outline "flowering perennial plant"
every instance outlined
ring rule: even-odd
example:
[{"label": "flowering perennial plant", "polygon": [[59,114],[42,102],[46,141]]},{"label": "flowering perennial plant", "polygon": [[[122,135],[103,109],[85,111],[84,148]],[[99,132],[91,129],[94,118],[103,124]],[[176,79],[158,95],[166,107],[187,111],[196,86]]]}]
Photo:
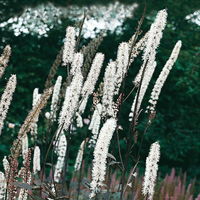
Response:
[{"label": "flowering perennial plant", "polygon": [[[97,51],[103,36],[91,41],[88,45],[81,48],[80,38],[76,39],[77,34],[74,27],[69,26],[66,30],[66,35],[63,47],[59,53],[51,69],[46,82],[44,91],[39,95],[39,88],[34,88],[33,95],[32,108],[24,121],[20,126],[18,134],[11,148],[11,154],[8,158],[4,157],[3,161],[4,173],[0,171],[0,200],[6,199],[13,200],[27,200],[30,195],[32,199],[78,199],[82,194],[86,198],[98,198],[98,195],[102,195],[102,199],[111,199],[113,194],[120,193],[120,200],[129,199],[139,199],[139,193],[134,191],[137,176],[136,169],[140,160],[140,150],[143,142],[137,130],[137,125],[144,99],[156,67],[156,55],[166,24],[167,10],[160,10],[148,32],[137,42],[137,37],[141,33],[139,24],[136,32],[129,41],[120,43],[114,59],[104,64],[106,65],[103,80],[100,75],[104,62],[105,55]],[[146,160],[146,169],[141,194],[143,199],[153,200],[160,155],[160,144],[156,142],[151,145],[149,154]],[[155,112],[156,105],[163,86],[172,67],[177,59],[181,46],[181,41],[178,41],[173,50],[169,59],[166,63],[157,79],[151,94],[147,110],[150,115]],[[0,135],[3,129],[4,122],[16,85],[16,75],[12,75],[9,80],[0,100]],[[142,65],[133,82],[135,87],[126,95],[126,78],[135,59],[143,50]],[[127,128],[121,123],[122,109],[127,98],[131,98],[134,94],[130,115],[130,123]],[[10,56],[11,48],[7,46],[0,58],[0,77],[2,76]],[[57,76],[57,70],[62,61],[67,78],[62,81],[62,76]],[[117,174],[121,179],[116,186],[112,186],[113,172],[119,170]],[[81,140],[76,160],[72,154],[74,147]],[[132,155],[137,148],[132,147],[141,141],[136,157]],[[121,142],[126,147],[125,156],[121,151]],[[129,170],[129,161],[136,164]],[[41,114],[47,118],[39,117],[45,107],[45,111]],[[29,134],[31,132],[31,140],[28,144]],[[78,184],[73,184],[73,180],[78,180]],[[88,178],[83,177],[87,170]],[[73,169],[71,166],[75,159],[75,163]],[[45,125],[39,128],[43,121]],[[147,126],[142,136],[147,132]],[[52,95],[50,105],[48,101]],[[89,155],[93,155],[93,162]],[[58,80],[53,80],[56,75]],[[91,106],[92,99],[93,95],[93,102]]]}]

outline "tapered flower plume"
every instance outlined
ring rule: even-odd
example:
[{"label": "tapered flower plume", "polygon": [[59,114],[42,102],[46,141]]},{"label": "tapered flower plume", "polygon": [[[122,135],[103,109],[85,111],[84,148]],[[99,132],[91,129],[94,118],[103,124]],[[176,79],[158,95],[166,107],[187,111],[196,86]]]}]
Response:
[{"label": "tapered flower plume", "polygon": [[95,146],[96,142],[99,132],[99,131],[101,120],[102,105],[100,103],[98,104],[97,105],[93,114],[92,117],[90,124],[88,129],[91,130],[92,134],[92,136],[90,140],[89,141],[89,145],[90,147]]},{"label": "tapered flower plume", "polygon": [[60,136],[58,142],[56,144],[56,151],[55,151],[58,156],[57,162],[55,167],[54,174],[54,181],[58,183],[60,181],[61,175],[64,165],[65,160],[65,156],[67,148],[67,140],[65,135],[64,134],[60,134],[62,135]]},{"label": "tapered flower plume", "polygon": [[147,68],[145,72],[145,76],[141,84],[141,87],[138,95],[138,92],[135,97],[132,105],[130,114],[129,115],[129,121],[133,121],[132,120],[134,114],[137,115],[140,109],[140,107],[142,103],[142,101],[144,97],[150,81],[156,67],[156,62],[153,63]]},{"label": "tapered flower plume", "polygon": [[77,53],[73,55],[75,56],[74,57],[72,62],[71,69],[70,71],[71,75],[76,75],[74,74],[78,71],[76,70],[80,70],[83,64],[83,54],[81,53]]},{"label": "tapered flower plume", "polygon": [[122,81],[124,77],[127,72],[129,56],[129,44],[125,42],[123,42],[119,45],[118,50],[116,64],[116,75],[115,79],[116,77],[115,94],[118,94],[118,92],[120,88]]},{"label": "tapered flower plume", "polygon": [[58,107],[58,103],[60,91],[62,82],[62,76],[58,76],[58,77],[54,86],[52,98],[50,110],[50,116],[51,120],[55,121],[56,119],[56,115]]},{"label": "tapered flower plume", "polygon": [[114,116],[113,103],[113,98],[115,87],[115,82],[116,66],[116,62],[110,62],[107,67],[105,72],[104,79],[103,95],[102,100],[102,115],[105,116]]},{"label": "tapered flower plume", "polygon": [[10,169],[10,165],[8,160],[6,156],[4,156],[3,161],[3,166],[6,178],[8,177]]},{"label": "tapered flower plume", "polygon": [[35,88],[33,91],[33,95],[32,106],[33,107],[36,105],[39,100],[41,96],[41,94],[39,94],[39,88]]},{"label": "tapered flower plume", "polygon": [[151,93],[151,96],[149,101],[150,105],[150,106],[147,107],[147,111],[148,109],[152,114],[155,110],[156,105],[159,98],[160,93],[163,86],[172,68],[178,57],[182,44],[182,42],[180,41],[178,41],[175,46],[172,52],[170,57],[163,68],[157,80]]},{"label": "tapered flower plume", "polygon": [[37,145],[34,150],[33,163],[33,173],[35,174],[41,170],[40,159],[40,149]]},{"label": "tapered flower plume", "polygon": [[158,142],[156,142],[151,145],[149,154],[147,158],[146,159],[146,166],[144,179],[143,184],[143,188],[142,192],[144,196],[146,196],[148,200],[152,200],[153,198],[155,182],[156,180],[158,168],[158,164],[160,156],[160,146]]},{"label": "tapered flower plume", "polygon": [[11,53],[11,48],[8,44],[4,49],[2,55],[0,57],[0,79],[4,73],[6,66],[7,68],[8,63]]},{"label": "tapered flower plume", "polygon": [[3,127],[3,123],[6,117],[10,104],[12,100],[13,94],[15,90],[17,81],[16,79],[16,75],[12,75],[9,79],[9,80],[7,84],[3,94],[2,95],[0,103],[0,134],[1,136],[1,132]]},{"label": "tapered flower plume", "polygon": [[[39,94],[39,88],[35,88],[33,92],[33,96],[32,105],[33,108],[36,106],[39,101],[41,97],[41,94]],[[33,138],[32,139],[37,137],[38,128],[37,124],[39,117],[39,116],[35,119],[34,123],[31,124],[31,129],[30,131]]]},{"label": "tapered flower plume", "polygon": [[85,142],[87,141],[83,140],[85,141],[82,141],[81,145],[80,145],[78,153],[76,159],[74,167],[75,172],[76,171],[80,170],[83,158],[84,150]]},{"label": "tapered flower plume", "polygon": [[73,27],[68,27],[66,30],[66,36],[64,44],[63,55],[63,65],[67,65],[68,63],[72,63],[74,57],[75,49],[76,42],[75,35],[76,35],[75,28]]},{"label": "tapered flower plume", "polygon": [[84,83],[83,87],[81,92],[82,98],[81,104],[79,108],[79,113],[83,113],[85,109],[89,95],[91,95],[93,92],[97,81],[100,73],[101,68],[103,64],[104,58],[104,54],[100,53],[97,53],[94,59],[89,73],[85,82]]},{"label": "tapered flower plume", "polygon": [[100,188],[103,184],[104,179],[105,181],[106,169],[106,161],[110,143],[111,140],[117,124],[116,119],[112,118],[111,118],[107,120],[100,131],[100,132],[94,151],[94,155],[92,173],[92,181],[90,185],[91,190],[90,197],[91,198],[92,198],[99,192]]},{"label": "tapered flower plume", "polygon": [[59,124],[61,126],[63,126],[63,129],[66,130],[68,129],[70,124],[71,124],[72,117],[73,117],[77,109],[80,95],[82,87],[83,79],[83,77],[79,69],[77,71],[74,76],[70,85],[70,86],[67,87],[65,95],[65,99],[63,103],[62,109],[60,113]]},{"label": "tapered flower plume", "polygon": [[160,11],[159,11],[153,24],[152,24],[150,29],[148,33],[148,38],[146,42],[146,48],[144,49],[143,60],[144,61],[142,66],[134,81],[134,82],[136,86],[139,85],[140,81],[141,80],[144,68],[146,67],[146,70],[155,60],[156,50],[158,47],[163,34],[163,31],[166,25],[167,15],[167,13],[165,9]]}]

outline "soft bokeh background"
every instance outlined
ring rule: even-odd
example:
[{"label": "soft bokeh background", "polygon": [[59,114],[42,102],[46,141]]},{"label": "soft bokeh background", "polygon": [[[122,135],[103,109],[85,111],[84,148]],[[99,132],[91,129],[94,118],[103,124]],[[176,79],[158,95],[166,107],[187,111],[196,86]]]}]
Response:
[{"label": "soft bokeh background", "polygon": [[[95,1],[89,0],[7,0],[0,0],[0,47],[1,53],[3,48],[6,44],[10,44],[12,48],[12,55],[6,73],[0,83],[2,92],[7,80],[11,74],[17,74],[18,83],[15,95],[6,120],[6,125],[1,136],[0,143],[0,161],[4,156],[9,154],[9,149],[20,125],[31,108],[32,96],[33,89],[37,87],[42,91],[49,69],[62,45],[65,34],[65,30],[68,25],[77,25],[83,17],[84,10],[87,12],[87,18],[83,28],[83,35],[81,41],[81,46],[88,43],[91,39],[97,36],[103,30],[108,30],[98,51],[105,52],[107,62],[111,58],[115,58],[118,44],[123,41],[127,41],[133,34],[144,9],[144,1],[123,0],[118,2],[114,1],[104,0]],[[158,63],[157,71],[150,86],[152,88],[155,79],[169,56],[171,51],[177,40],[182,40],[183,46],[179,58],[168,79],[160,97],[157,109],[157,116],[153,124],[146,135],[144,144],[141,155],[141,166],[143,166],[150,144],[159,139],[161,146],[161,152],[160,171],[163,175],[174,167],[179,171],[187,172],[189,178],[200,177],[200,65],[200,35],[200,3],[196,0],[165,0],[161,1],[155,0],[147,1],[147,8],[144,22],[141,29],[146,32],[149,28],[158,10],[165,8],[168,10],[168,23],[156,58]],[[126,89],[128,93],[133,86],[132,82],[133,78],[141,64],[141,60],[137,59],[135,63],[133,64],[129,73]],[[123,110],[123,114],[122,125],[126,131],[128,120],[128,115],[133,98],[133,94],[128,100],[126,105]],[[70,150],[71,156],[74,159],[79,144],[82,139],[80,135],[75,137],[74,142],[74,147]],[[8,123],[12,123],[16,124],[14,129],[8,129]],[[140,123],[138,128],[139,132],[143,130],[143,123]],[[64,69],[59,69],[58,74],[62,74]],[[123,140],[121,140],[123,154],[124,152],[123,145]],[[84,129],[79,131],[84,133]]]}]

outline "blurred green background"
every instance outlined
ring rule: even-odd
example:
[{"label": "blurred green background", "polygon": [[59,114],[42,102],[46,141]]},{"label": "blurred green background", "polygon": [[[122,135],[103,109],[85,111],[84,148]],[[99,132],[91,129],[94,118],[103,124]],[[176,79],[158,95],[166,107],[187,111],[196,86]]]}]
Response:
[{"label": "blurred green background", "polygon": [[[150,145],[154,141],[159,140],[161,145],[161,152],[160,171],[164,174],[169,171],[173,167],[186,173],[192,178],[196,177],[200,179],[200,73],[200,26],[185,18],[189,15],[200,9],[200,5],[198,0],[159,0],[148,0],[145,18],[142,28],[144,33],[148,30],[158,10],[165,8],[168,10],[168,21],[161,44],[158,50],[157,57],[158,67],[150,87],[151,89],[157,76],[170,54],[173,47],[178,40],[182,40],[183,46],[179,58],[168,79],[162,91],[157,108],[157,116],[154,122],[145,137],[145,142],[142,151],[142,164],[144,164]],[[12,55],[6,72],[0,83],[2,92],[10,74],[17,74],[18,85],[5,123],[16,123],[16,128],[11,130],[5,125],[0,141],[0,160],[9,153],[9,148],[17,132],[16,129],[23,121],[31,107],[33,89],[37,87],[42,91],[49,69],[62,45],[65,34],[66,25],[72,25],[76,22],[66,17],[61,17],[59,23],[54,27],[48,31],[48,35],[39,37],[37,34],[21,34],[17,36],[11,29],[4,27],[0,27],[0,47],[1,53],[3,48],[6,44],[10,44],[12,48]],[[134,10],[133,17],[125,19],[122,25],[123,31],[120,35],[115,32],[108,32],[98,50],[106,54],[106,62],[111,58],[115,59],[118,44],[123,41],[127,41],[133,34],[144,9],[144,1],[122,0],[121,3],[128,4],[138,3],[138,8]],[[94,5],[94,1],[90,0],[54,0],[50,1],[46,0],[0,0],[0,23],[6,22],[10,18],[16,16],[20,16],[25,8],[34,8],[41,4],[51,3],[56,7],[61,7],[66,10],[72,5],[83,6]],[[130,70],[127,83],[126,92],[130,91],[133,85],[132,82],[133,78],[141,64],[141,60],[137,59]],[[126,106],[123,109],[123,116],[122,125],[126,126],[128,122],[128,115],[133,98],[133,96],[128,99]],[[77,150],[82,138],[77,137],[79,140],[74,141],[74,146],[71,151],[72,158],[75,157]],[[114,3],[116,1],[102,0],[96,1],[95,4],[101,4],[106,6],[110,3]],[[90,41],[90,38],[81,38],[81,45],[86,44]],[[143,123],[138,125],[138,130],[142,132]],[[146,104],[144,102],[144,109]],[[147,98],[150,93],[150,89]]]}]

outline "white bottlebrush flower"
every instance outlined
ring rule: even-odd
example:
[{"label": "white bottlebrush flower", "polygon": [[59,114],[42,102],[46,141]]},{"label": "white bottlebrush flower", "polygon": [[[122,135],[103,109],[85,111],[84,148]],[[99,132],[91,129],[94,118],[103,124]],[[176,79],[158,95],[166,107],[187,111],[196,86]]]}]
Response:
[{"label": "white bottlebrush flower", "polygon": [[132,105],[130,114],[129,115],[129,121],[132,121],[133,116],[134,112],[136,116],[137,115],[140,109],[140,107],[142,103],[142,101],[144,97],[150,81],[154,72],[154,71],[156,67],[156,62],[152,63],[149,63],[150,66],[147,66],[147,68],[144,74],[144,76],[143,80],[141,84],[141,87],[138,95],[138,92],[135,97]]},{"label": "white bottlebrush flower", "polygon": [[56,144],[55,151],[58,156],[57,162],[55,167],[54,174],[54,181],[58,183],[61,177],[61,174],[64,166],[65,160],[65,156],[67,148],[67,140],[65,135],[64,134],[60,134],[62,135],[58,138],[58,142]]},{"label": "white bottlebrush flower", "polygon": [[127,72],[129,56],[129,44],[125,42],[122,42],[119,46],[118,48],[116,64],[116,77],[115,94],[118,94],[120,87],[124,77]]},{"label": "white bottlebrush flower", "polygon": [[72,119],[76,111],[78,106],[81,89],[82,89],[83,77],[80,71],[79,69],[73,78],[71,83],[70,86],[67,87],[65,95],[65,99],[63,103],[62,109],[60,113],[59,124],[60,128],[63,124],[63,129],[66,130],[68,129]]},{"label": "white bottlebrush flower", "polygon": [[101,68],[103,64],[104,58],[104,54],[100,53],[98,53],[96,54],[94,59],[90,70],[86,80],[84,83],[81,93],[83,97],[84,96],[90,94],[92,94],[94,90],[96,83],[98,79]]},{"label": "white bottlebrush flower", "polygon": [[28,150],[28,138],[27,134],[24,134],[22,138],[22,152],[23,160],[25,161],[27,156]]},{"label": "white bottlebrush flower", "polygon": [[33,163],[33,173],[35,174],[41,170],[40,159],[40,149],[37,145],[34,150]]},{"label": "white bottlebrush flower", "polygon": [[4,200],[6,191],[6,180],[5,176],[3,172],[0,172],[0,200]]},{"label": "white bottlebrush flower", "polygon": [[90,70],[86,80],[84,83],[81,93],[82,97],[81,105],[79,107],[79,113],[83,113],[85,109],[89,95],[91,95],[93,92],[97,81],[100,73],[101,68],[103,64],[104,58],[104,54],[100,53],[97,53],[94,59]]},{"label": "white bottlebrush flower", "polygon": [[11,54],[11,47],[8,45],[7,44],[3,51],[2,55],[0,57],[0,79],[4,73],[5,70],[8,64],[9,59]]},{"label": "white bottlebrush flower", "polygon": [[102,104],[102,115],[105,116],[114,116],[113,103],[113,98],[115,87],[115,82],[116,66],[116,62],[110,62],[107,67],[105,72],[104,79],[103,91]]},{"label": "white bottlebrush flower", "polygon": [[75,39],[76,32],[74,27],[69,26],[68,28],[67,26],[66,32],[66,36],[64,44],[63,55],[63,65],[67,65],[67,64],[72,62],[74,57],[75,49],[76,41],[76,37]]},{"label": "white bottlebrush flower", "polygon": [[3,128],[3,123],[6,117],[10,104],[12,100],[13,94],[15,90],[17,81],[16,79],[16,75],[12,75],[9,79],[9,80],[3,93],[1,97],[0,106],[0,134],[1,136],[1,132]]},{"label": "white bottlebrush flower", "polygon": [[147,158],[146,159],[146,166],[144,179],[143,183],[143,187],[142,191],[143,195],[147,197],[149,199],[147,200],[152,200],[153,198],[155,182],[156,180],[158,168],[158,164],[160,156],[160,146],[158,142],[156,142],[151,145],[149,154]]},{"label": "white bottlebrush flower", "polygon": [[[50,116],[53,121],[57,120],[56,119],[56,115],[58,103],[60,91],[62,82],[62,76],[58,76],[58,77],[54,86],[52,98],[50,110]],[[46,114],[45,115],[46,117]]]},{"label": "white bottlebrush flower", "polygon": [[74,56],[71,67],[70,72],[71,75],[76,75],[74,74],[78,71],[76,70],[80,70],[83,64],[83,54],[81,53],[75,53]]},{"label": "white bottlebrush flower", "polygon": [[151,96],[149,102],[150,104],[151,105],[146,108],[151,112],[154,112],[155,110],[156,105],[162,88],[173,66],[177,59],[182,45],[181,41],[178,41],[175,46],[170,56],[170,57],[163,68],[158,78],[157,79],[153,89],[151,93]]},{"label": "white bottlebrush flower", "polygon": [[74,168],[75,171],[79,171],[80,170],[83,158],[84,148],[85,144],[85,140],[83,141],[82,141],[81,145],[80,145],[78,153],[76,159],[75,163]]},{"label": "white bottlebrush flower", "polygon": [[[33,91],[33,96],[32,105],[33,109],[37,104],[41,97],[41,94],[39,94],[39,88],[35,88]],[[34,123],[31,124],[31,131],[30,131],[32,136],[36,137],[38,130],[37,132],[38,128],[37,126],[38,118],[39,117],[37,117],[34,122]]]},{"label": "white bottlebrush flower", "polygon": [[99,131],[101,120],[102,105],[100,103],[98,104],[97,105],[93,114],[92,117],[90,124],[88,129],[91,130],[92,134],[92,136],[90,140],[89,141],[89,145],[90,147],[95,145],[96,143],[97,138],[99,133]]},{"label": "white bottlebrush flower", "polygon": [[36,105],[39,100],[41,96],[41,94],[39,94],[39,88],[35,88],[33,91],[33,95],[32,106],[33,107]]},{"label": "white bottlebrush flower", "polygon": [[10,170],[10,166],[9,161],[8,161],[6,156],[4,156],[3,161],[3,166],[6,178],[7,176],[8,175]]},{"label": "white bottlebrush flower", "polygon": [[117,124],[116,119],[112,118],[111,118],[107,120],[101,129],[100,132],[94,151],[94,155],[92,173],[92,181],[90,185],[91,190],[90,197],[91,198],[93,198],[99,190],[102,185],[103,185],[103,181],[105,180],[106,170],[106,165],[107,161],[106,161],[110,143],[111,140]]},{"label": "white bottlebrush flower", "polygon": [[[141,67],[139,72],[136,77],[134,81],[135,85],[138,85],[141,79],[143,71],[146,65],[146,70],[147,68],[147,62],[149,63],[153,63],[155,60],[156,50],[158,47],[163,34],[163,31],[166,25],[167,15],[167,13],[165,9],[160,11],[159,11],[153,24],[152,24],[150,29],[148,33],[148,38],[146,42],[146,46],[144,50],[143,59],[143,64]],[[150,64],[149,65],[150,67]]]}]

